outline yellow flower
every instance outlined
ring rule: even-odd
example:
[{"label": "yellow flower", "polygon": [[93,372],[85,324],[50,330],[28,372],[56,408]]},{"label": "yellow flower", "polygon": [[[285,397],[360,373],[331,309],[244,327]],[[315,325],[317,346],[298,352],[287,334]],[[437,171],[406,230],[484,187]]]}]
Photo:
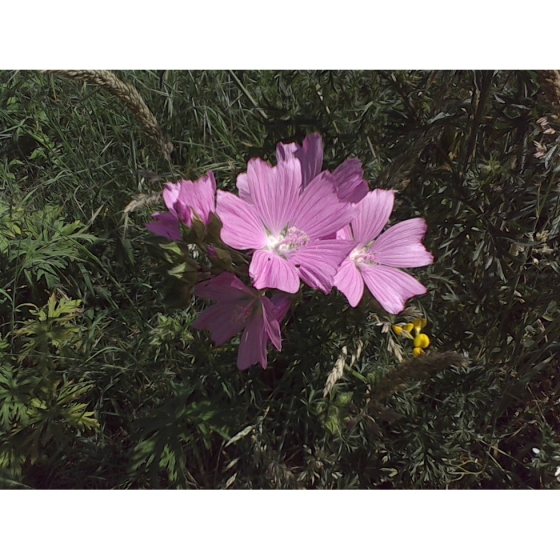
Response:
[{"label": "yellow flower", "polygon": [[428,347],[430,343],[429,337],[425,334],[418,334],[414,339],[413,343],[415,348],[420,348],[424,349]]},{"label": "yellow flower", "polygon": [[413,355],[417,357],[423,354],[425,349],[430,345],[430,340],[428,336],[420,331],[427,325],[427,320],[424,318],[416,318],[411,323],[396,325],[392,325],[393,332],[397,335],[403,336],[412,340],[414,346],[413,351]]},{"label": "yellow flower", "polygon": [[413,345],[414,343],[413,356],[417,357],[423,354],[425,349],[430,345],[430,341],[428,335],[421,333],[423,334],[417,334],[414,340]]},{"label": "yellow flower", "polygon": [[411,322],[407,324],[393,325],[392,328],[394,333],[401,336],[411,339],[413,338],[411,334],[410,333],[412,330],[414,326]]},{"label": "yellow flower", "polygon": [[[412,324],[412,328],[414,328],[415,334],[419,335],[421,331],[427,324],[427,320],[424,318],[418,318],[413,320]],[[410,328],[409,333],[411,329]]]}]

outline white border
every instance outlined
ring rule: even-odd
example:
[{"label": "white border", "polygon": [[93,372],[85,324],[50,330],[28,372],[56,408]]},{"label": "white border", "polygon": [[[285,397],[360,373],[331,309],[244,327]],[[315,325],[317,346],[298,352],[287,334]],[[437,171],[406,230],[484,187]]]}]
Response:
[{"label": "white border", "polygon": [[175,491],[21,491],[0,492],[3,512],[3,552],[6,557],[37,555],[48,558],[75,556],[84,560],[103,558],[163,558],[173,552],[173,557],[197,558],[289,559],[322,558],[418,558],[468,560],[475,558],[528,558],[534,555],[549,557],[557,548],[556,494],[552,491]]},{"label": "white border", "polygon": [[560,7],[536,7],[503,1],[474,0],[459,3],[437,0],[387,2],[352,0],[336,3],[322,3],[300,0],[267,3],[260,0],[181,2],[134,3],[103,0],[84,4],[66,0],[42,1],[30,0],[22,4],[13,1],[2,8],[2,39],[0,49],[0,69],[66,68],[71,69],[387,69],[545,69],[560,67],[560,54],[554,43],[554,14]]}]

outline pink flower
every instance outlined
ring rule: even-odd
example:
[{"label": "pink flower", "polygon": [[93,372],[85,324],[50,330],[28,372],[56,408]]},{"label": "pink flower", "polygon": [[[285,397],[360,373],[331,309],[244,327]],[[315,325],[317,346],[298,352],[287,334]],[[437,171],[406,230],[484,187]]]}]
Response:
[{"label": "pink flower", "polygon": [[[300,160],[302,167],[302,183],[304,188],[320,173],[323,162],[323,145],[321,137],[317,132],[306,136],[300,148],[297,144],[278,144],[276,152],[277,161],[283,161],[294,157]],[[339,165],[332,173],[337,185],[337,193],[340,199],[346,202],[358,203],[369,191],[369,187],[363,177],[362,163],[356,158],[350,158]]]},{"label": "pink flower", "polygon": [[177,183],[167,183],[163,192],[163,197],[169,212],[165,213],[156,213],[152,216],[157,220],[146,224],[147,229],[157,235],[175,240],[181,240],[179,223],[182,222],[190,228],[195,217],[205,224],[209,224],[211,213],[215,213],[215,200],[216,186],[214,174],[210,171],[196,182],[183,180]]},{"label": "pink flower", "polygon": [[286,294],[277,294],[271,300],[244,285],[234,274],[227,272],[195,286],[193,294],[217,302],[216,304],[202,312],[193,323],[193,328],[210,330],[214,342],[218,347],[243,330],[240,341],[237,365],[239,369],[243,370],[259,362],[265,370],[267,366],[267,344],[269,339],[277,350],[281,350],[281,342],[280,323],[289,309],[290,300]]},{"label": "pink flower", "polygon": [[[302,180],[303,189],[316,177],[320,174],[323,161],[323,146],[321,137],[317,132],[306,136],[301,147],[295,143],[286,144],[278,143],[276,151],[277,163],[295,159],[299,160],[301,164]],[[345,161],[332,172],[332,176],[335,182],[337,194],[341,201],[357,203],[370,191],[367,183],[363,178],[363,171],[361,163],[356,157]],[[240,197],[248,202],[252,202],[247,183],[247,174],[240,174],[237,179],[237,185]]]},{"label": "pink flower", "polygon": [[337,238],[354,240],[359,243],[349,256],[341,265],[333,284],[346,295],[351,306],[356,307],[362,298],[365,283],[372,294],[387,312],[394,314],[401,313],[408,298],[427,293],[426,288],[414,278],[395,267],[416,267],[430,265],[433,261],[433,255],[425,249],[421,242],[427,230],[426,221],[421,218],[410,219],[395,225],[379,235],[386,224],[392,211],[394,200],[394,191],[377,189],[368,194],[357,206],[357,214],[350,225],[338,232]]},{"label": "pink flower", "polygon": [[[320,173],[302,192],[301,185],[301,168],[299,160],[295,158],[281,162],[274,167],[259,159],[249,160],[246,187],[251,203],[228,192],[219,191],[217,198],[217,213],[223,224],[221,235],[222,241],[234,249],[255,249],[249,268],[249,273],[256,289],[275,288],[292,294],[298,291],[301,279],[311,287],[327,293],[332,289],[334,276],[340,264],[356,244],[351,241],[334,239],[336,232],[349,223],[355,213],[352,205],[341,202],[336,193],[336,185],[329,173]],[[330,235],[333,239],[324,239]]]},{"label": "pink flower", "polygon": [[306,136],[301,147],[294,143],[288,144],[278,143],[276,152],[277,162],[284,161],[295,157],[300,161],[302,169],[302,185],[304,189],[321,171],[323,160],[323,146],[321,137],[317,132]]}]

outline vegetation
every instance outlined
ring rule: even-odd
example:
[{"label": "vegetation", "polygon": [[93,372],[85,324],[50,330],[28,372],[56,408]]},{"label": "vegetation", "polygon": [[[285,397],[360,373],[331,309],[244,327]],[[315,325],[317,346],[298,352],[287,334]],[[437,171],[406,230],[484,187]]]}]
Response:
[{"label": "vegetation", "polygon": [[[0,71],[0,488],[552,488],[560,485],[560,314],[558,309],[560,262],[560,102],[555,73],[515,72],[132,71],[106,75]],[[351,156],[362,160],[370,188],[393,188],[398,200],[391,222],[421,216],[429,222],[425,244],[437,259],[414,275],[430,290],[397,317],[385,313],[371,297],[354,310],[337,291],[327,296],[305,289],[284,324],[283,352],[270,351],[267,371],[257,365],[242,373],[236,367],[238,339],[215,349],[207,333],[190,328],[204,302],[193,298],[181,275],[168,272],[182,260],[143,227],[153,212],[164,210],[160,194],[165,182],[197,178],[212,170],[220,187],[232,190],[249,157],[269,158],[278,142],[302,141],[306,133],[321,133],[329,170]],[[412,343],[394,333],[391,325],[425,316],[432,345],[423,357],[412,357]]]}]

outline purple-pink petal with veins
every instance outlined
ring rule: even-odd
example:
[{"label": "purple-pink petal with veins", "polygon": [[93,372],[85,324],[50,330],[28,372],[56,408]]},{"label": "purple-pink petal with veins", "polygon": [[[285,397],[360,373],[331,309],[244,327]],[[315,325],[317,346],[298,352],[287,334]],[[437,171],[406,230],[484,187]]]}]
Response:
[{"label": "purple-pink petal with veins", "polygon": [[299,196],[301,184],[301,167],[299,161],[295,159],[279,162],[277,166],[273,167],[263,160],[255,158],[249,161],[247,174],[248,186],[252,203],[263,224],[271,235],[278,236],[291,220]]},{"label": "purple-pink petal with veins", "polygon": [[381,265],[372,265],[360,264],[359,267],[366,285],[372,294],[384,309],[391,314],[399,314],[404,308],[407,300],[414,296],[421,295],[427,293],[427,289],[419,282],[408,274],[400,270]]},{"label": "purple-pink petal with veins", "polygon": [[179,196],[180,187],[178,183],[166,183],[163,192],[163,198],[165,203],[167,207],[171,213],[175,214],[175,210],[174,206]]},{"label": "purple-pink petal with veins", "polygon": [[296,267],[302,280],[312,288],[321,290],[325,293],[329,293],[333,285],[334,278],[341,263],[349,254],[356,245],[355,241],[341,240],[316,240],[303,247],[288,254],[288,262],[292,265]]},{"label": "purple-pink petal with veins", "polygon": [[262,306],[264,326],[268,338],[277,350],[281,350],[282,346],[281,339],[280,321],[278,318],[278,310],[269,298],[263,296],[260,298]]},{"label": "purple-pink petal with veins", "polygon": [[258,296],[238,278],[235,274],[229,272],[225,272],[220,275],[199,283],[194,287],[193,292],[196,296],[219,302],[231,302],[236,300],[245,299],[248,297],[256,298]]},{"label": "purple-pink petal with veins", "polygon": [[248,299],[246,300],[217,303],[200,313],[192,324],[193,328],[210,330],[212,339],[216,346],[220,346],[237,334],[244,328],[253,312],[255,301]]},{"label": "purple-pink petal with veins", "polygon": [[175,205],[178,216],[190,226],[192,225],[192,214],[191,210],[198,216],[203,223],[208,224],[210,218],[210,214],[215,212],[215,204],[216,182],[212,171],[209,171],[207,174],[196,181],[190,181],[182,180],[179,184],[179,193]]},{"label": "purple-pink petal with veins", "polygon": [[361,273],[351,259],[345,259],[342,263],[334,279],[334,284],[347,298],[349,303],[352,307],[356,307],[359,303],[363,295],[364,287],[364,282]]},{"label": "purple-pink petal with veins", "polygon": [[219,190],[217,194],[217,202],[216,211],[222,223],[221,236],[222,241],[234,249],[252,249],[261,248],[267,245],[268,241],[265,228],[256,212],[254,206],[250,204],[230,193]]},{"label": "purple-pink petal with veins", "polygon": [[336,232],[336,236],[334,237],[337,239],[354,240],[354,238],[352,230],[350,226],[351,225],[347,225],[342,228]]},{"label": "purple-pink petal with veins", "polygon": [[273,295],[270,300],[274,306],[275,310],[275,316],[278,322],[282,322],[289,310],[291,306],[293,299],[288,293],[280,292]]},{"label": "purple-pink petal with veins", "polygon": [[424,246],[421,242],[427,230],[427,224],[423,218],[414,218],[396,224],[380,235],[369,249],[368,253],[372,254],[377,262],[388,266],[399,267],[417,267],[432,264],[433,260],[433,256]]},{"label": "purple-pink petal with veins", "polygon": [[247,173],[240,173],[237,177],[236,184],[238,191],[239,197],[250,204],[252,204],[252,201],[250,193],[248,184]]},{"label": "purple-pink petal with veins", "polygon": [[249,273],[253,281],[254,287],[258,290],[269,288],[275,288],[290,293],[294,293],[298,291],[300,283],[298,272],[294,265],[282,257],[275,253],[267,250],[258,250],[254,252],[249,268]]},{"label": "purple-pink petal with veins", "polygon": [[354,237],[360,243],[359,248],[375,239],[381,232],[388,221],[393,208],[395,193],[391,190],[376,189],[368,193],[364,199],[356,206],[357,213],[353,220],[351,225]]},{"label": "purple-pink petal with veins", "polygon": [[260,313],[251,317],[241,337],[238,354],[237,365],[240,370],[248,369],[252,364],[260,363],[265,370],[267,366],[267,339],[264,318]]},{"label": "purple-pink petal with veins", "polygon": [[289,159],[293,159],[295,156],[295,151],[301,147],[295,143],[284,144],[282,143],[278,143],[276,149],[276,155],[277,163],[281,161],[285,161]]},{"label": "purple-pink petal with veins", "polygon": [[336,184],[330,173],[326,171],[319,175],[305,188],[298,201],[290,224],[299,230],[304,232],[312,239],[322,238],[335,233],[350,222],[355,214],[355,209],[353,205],[341,202],[336,193]]},{"label": "purple-pink petal with veins", "polygon": [[157,212],[152,215],[156,220],[144,225],[151,232],[156,235],[178,241],[182,240],[179,224],[177,217],[170,213],[161,213]]},{"label": "purple-pink petal with veins", "polygon": [[369,191],[368,185],[363,176],[363,170],[361,162],[356,158],[347,159],[335,169],[332,174],[336,181],[338,186],[338,197],[345,202],[358,203],[366,196]]},{"label": "purple-pink petal with veins", "polygon": [[323,160],[323,145],[321,137],[317,132],[309,135],[305,138],[301,147],[294,152],[295,157],[301,162],[302,176],[302,186],[306,187],[321,171]]}]

